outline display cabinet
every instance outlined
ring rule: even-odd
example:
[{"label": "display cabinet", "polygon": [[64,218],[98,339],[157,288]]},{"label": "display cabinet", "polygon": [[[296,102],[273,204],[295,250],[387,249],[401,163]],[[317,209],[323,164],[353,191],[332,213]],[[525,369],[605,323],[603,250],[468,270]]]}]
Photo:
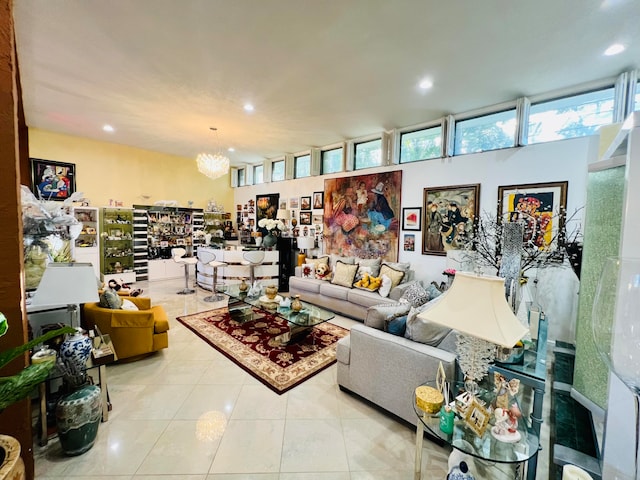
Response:
[{"label": "display cabinet", "polygon": [[229,216],[223,213],[213,212],[204,212],[204,227],[205,233],[211,235],[211,238],[207,246],[211,246],[213,248],[223,248],[225,239],[224,233],[225,227],[225,219]]},{"label": "display cabinet", "polygon": [[100,264],[99,235],[100,231],[99,222],[99,212],[98,208],[86,207],[73,207],[73,217],[77,220],[82,223],[82,229],[79,235],[75,240],[72,247],[72,257],[76,263],[91,263],[98,278],[100,275]]},{"label": "display cabinet", "polygon": [[126,283],[132,283],[136,281],[136,277],[134,269],[133,213],[132,209],[104,207],[100,212],[100,225],[101,230],[100,237],[101,269],[102,279],[105,283],[112,279],[120,279]]}]

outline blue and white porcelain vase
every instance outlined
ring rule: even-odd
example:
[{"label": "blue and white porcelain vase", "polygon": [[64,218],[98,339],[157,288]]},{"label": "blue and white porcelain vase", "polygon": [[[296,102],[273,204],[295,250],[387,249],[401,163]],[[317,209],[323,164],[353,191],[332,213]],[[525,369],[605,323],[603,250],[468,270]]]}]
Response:
[{"label": "blue and white porcelain vase", "polygon": [[92,342],[90,338],[83,334],[83,330],[78,328],[76,333],[72,335],[68,335],[60,347],[59,357],[68,365],[74,367],[76,372],[80,372],[85,370],[88,359],[92,349]]}]

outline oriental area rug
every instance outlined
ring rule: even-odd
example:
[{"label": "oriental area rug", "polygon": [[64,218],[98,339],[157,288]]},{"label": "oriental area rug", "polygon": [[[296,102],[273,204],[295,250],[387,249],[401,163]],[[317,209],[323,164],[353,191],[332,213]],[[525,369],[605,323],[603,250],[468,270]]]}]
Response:
[{"label": "oriental area rug", "polygon": [[289,330],[287,322],[277,316],[255,309],[258,319],[241,323],[232,319],[227,308],[222,308],[176,318],[180,322],[213,347],[275,392],[281,394],[298,385],[336,362],[336,344],[339,339],[349,334],[348,330],[327,322],[314,327],[308,335],[287,345],[283,345],[276,338]]}]

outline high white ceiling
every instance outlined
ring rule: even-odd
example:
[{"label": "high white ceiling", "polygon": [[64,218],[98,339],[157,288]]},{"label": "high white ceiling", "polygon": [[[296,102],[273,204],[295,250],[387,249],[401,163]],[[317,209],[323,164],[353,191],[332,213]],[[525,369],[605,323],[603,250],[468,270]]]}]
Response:
[{"label": "high white ceiling", "polygon": [[[221,147],[233,146],[237,150],[229,155],[233,164],[251,163],[378,132],[428,121],[439,117],[612,76],[640,66],[640,0],[107,0],[15,0],[17,45],[27,126],[189,157]],[[626,51],[614,57],[601,55],[615,41],[627,45]],[[416,86],[423,77],[431,77],[434,87],[424,94]],[[247,101],[255,105],[255,111],[248,115],[242,108]],[[115,133],[102,132],[103,124],[114,125]],[[209,131],[210,126],[218,127],[218,136]]]}]

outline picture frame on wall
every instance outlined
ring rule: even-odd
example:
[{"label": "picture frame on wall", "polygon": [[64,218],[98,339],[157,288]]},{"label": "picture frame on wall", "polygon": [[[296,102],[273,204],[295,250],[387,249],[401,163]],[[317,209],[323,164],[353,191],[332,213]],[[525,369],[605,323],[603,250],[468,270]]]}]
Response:
[{"label": "picture frame on wall", "polygon": [[293,197],[289,199],[289,209],[299,209],[299,197]]},{"label": "picture frame on wall", "polygon": [[311,210],[311,196],[304,196],[300,197],[300,209],[303,210]]},{"label": "picture frame on wall", "polygon": [[302,225],[312,225],[312,215],[310,211],[301,211],[299,214],[299,223]]},{"label": "picture frame on wall", "polygon": [[324,192],[314,192],[313,195],[313,209],[323,209],[324,207]]},{"label": "picture frame on wall", "polygon": [[523,242],[528,245],[532,244],[539,248],[552,250],[556,248],[558,236],[565,220],[567,200],[568,181],[498,186],[498,221],[522,222],[524,226],[524,233]]},{"label": "picture frame on wall", "polygon": [[478,217],[479,211],[480,184],[463,185],[425,188],[423,195],[423,239],[422,254],[445,256],[448,250],[458,250],[464,248],[471,240],[473,233],[474,223]]},{"label": "picture frame on wall", "polygon": [[415,234],[405,234],[404,237],[403,241],[404,251],[415,251]]},{"label": "picture frame on wall", "polygon": [[63,201],[67,199],[76,191],[75,174],[75,164],[59,162],[35,158],[30,158],[32,177],[32,192],[39,199],[46,200]]},{"label": "picture frame on wall", "polygon": [[324,215],[322,214],[313,214],[312,217],[312,221],[313,225],[323,225],[324,219]]},{"label": "picture frame on wall", "polygon": [[416,207],[412,208],[402,208],[402,230],[412,230],[419,231],[421,230],[422,214],[422,207]]},{"label": "picture frame on wall", "polygon": [[282,197],[279,201],[279,205],[278,208],[284,210],[288,209],[287,208],[287,199],[282,199]]}]

